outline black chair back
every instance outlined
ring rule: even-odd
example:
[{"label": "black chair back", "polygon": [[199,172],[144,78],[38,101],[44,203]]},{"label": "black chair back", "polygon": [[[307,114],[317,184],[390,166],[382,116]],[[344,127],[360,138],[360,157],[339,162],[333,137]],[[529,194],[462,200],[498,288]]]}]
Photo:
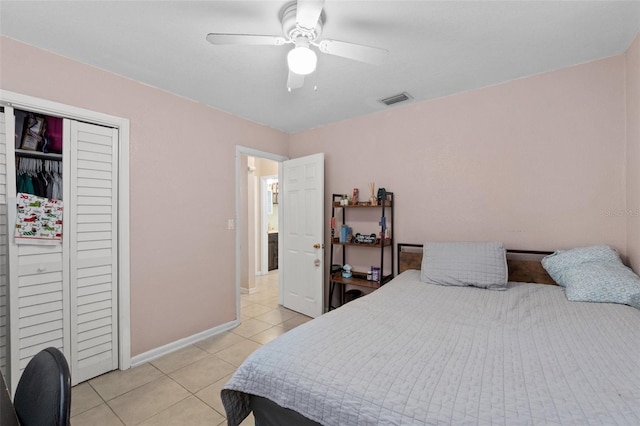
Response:
[{"label": "black chair back", "polygon": [[65,357],[58,349],[51,347],[41,351],[32,358],[25,369],[18,383],[14,399],[14,406],[21,426],[69,426],[71,398],[71,384],[69,368]]}]

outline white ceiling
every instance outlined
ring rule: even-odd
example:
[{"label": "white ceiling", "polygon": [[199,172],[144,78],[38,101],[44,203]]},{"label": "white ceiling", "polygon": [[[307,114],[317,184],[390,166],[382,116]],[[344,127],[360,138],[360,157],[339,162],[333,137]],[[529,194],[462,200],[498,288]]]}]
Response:
[{"label": "white ceiling", "polygon": [[[183,96],[265,125],[291,133],[387,109],[376,100],[405,91],[417,102],[623,53],[640,30],[640,2],[636,1],[466,1],[325,1],[325,22],[322,37],[386,48],[391,52],[385,65],[375,66],[319,53],[317,72],[301,90],[286,91],[286,54],[290,46],[213,46],[204,39],[209,32],[247,33],[281,35],[280,14],[287,1],[50,1],[38,2],[1,0],[0,5],[0,33],[10,37]],[[317,91],[313,91],[313,80],[317,81]]]}]

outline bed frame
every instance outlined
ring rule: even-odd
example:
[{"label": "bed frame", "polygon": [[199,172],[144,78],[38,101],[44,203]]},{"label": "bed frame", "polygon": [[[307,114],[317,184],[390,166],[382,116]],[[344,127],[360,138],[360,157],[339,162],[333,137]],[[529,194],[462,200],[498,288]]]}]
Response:
[{"label": "bed frame", "polygon": [[[508,281],[534,283],[553,285],[558,285],[548,274],[541,264],[540,261],[543,257],[553,253],[544,251],[514,250],[507,250],[507,261],[509,274]],[[420,270],[422,260],[423,248],[423,244],[409,244],[401,243],[397,245],[397,257],[398,273],[401,273],[408,269],[415,269]]]}]

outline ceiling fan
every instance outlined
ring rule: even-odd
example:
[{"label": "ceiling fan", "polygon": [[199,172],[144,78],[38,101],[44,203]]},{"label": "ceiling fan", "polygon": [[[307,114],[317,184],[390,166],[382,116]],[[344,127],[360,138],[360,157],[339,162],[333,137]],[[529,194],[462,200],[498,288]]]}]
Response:
[{"label": "ceiling fan", "polygon": [[283,36],[245,34],[209,33],[206,38],[209,42],[215,45],[277,45],[294,44],[287,56],[289,72],[287,82],[288,90],[300,88],[304,85],[304,76],[310,74],[316,69],[317,56],[311,47],[316,47],[320,52],[368,63],[377,64],[381,63],[389,52],[385,49],[329,39],[318,40],[322,32],[323,22],[322,11],[324,4],[324,0],[299,0],[286,6],[283,10],[281,17]]}]

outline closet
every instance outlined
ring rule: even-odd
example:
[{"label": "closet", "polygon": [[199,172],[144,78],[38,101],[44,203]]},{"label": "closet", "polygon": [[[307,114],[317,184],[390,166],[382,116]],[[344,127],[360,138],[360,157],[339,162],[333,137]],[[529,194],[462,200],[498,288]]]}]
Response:
[{"label": "closet", "polygon": [[[25,111],[5,105],[0,115],[0,223],[2,244],[0,252],[0,365],[13,393],[23,370],[31,358],[42,349],[51,346],[61,349],[69,361],[73,385],[119,367],[118,284],[118,129],[36,111]],[[48,123],[51,134],[45,132]],[[54,141],[53,133],[60,137]]]}]

